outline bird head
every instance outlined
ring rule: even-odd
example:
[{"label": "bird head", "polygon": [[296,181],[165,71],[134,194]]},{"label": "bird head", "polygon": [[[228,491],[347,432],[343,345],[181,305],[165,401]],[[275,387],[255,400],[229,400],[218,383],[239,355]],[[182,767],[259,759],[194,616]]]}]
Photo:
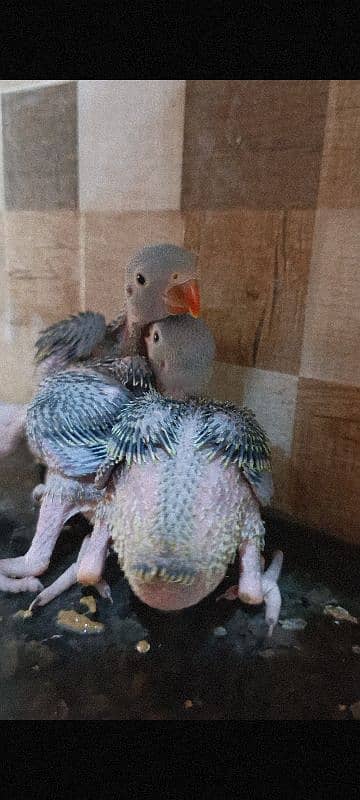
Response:
[{"label": "bird head", "polygon": [[153,372],[158,390],[167,396],[177,399],[184,399],[188,396],[200,394],[204,390],[211,376],[215,351],[215,343],[211,332],[203,320],[192,318],[188,315],[181,315],[167,318],[150,325],[148,334],[145,338],[148,358]]},{"label": "bird head", "polygon": [[130,260],[126,267],[125,282],[125,291],[128,317],[129,321],[143,326],[156,319],[162,319],[170,315],[187,314],[198,317],[200,313],[200,295],[196,272],[196,256],[183,248],[172,244],[158,244],[147,246],[138,251]]}]

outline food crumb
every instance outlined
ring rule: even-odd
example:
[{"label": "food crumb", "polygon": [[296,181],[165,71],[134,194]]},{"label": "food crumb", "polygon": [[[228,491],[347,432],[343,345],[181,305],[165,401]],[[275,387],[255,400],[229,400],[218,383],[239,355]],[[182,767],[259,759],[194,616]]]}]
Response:
[{"label": "food crumb", "polygon": [[358,619],[350,614],[347,610],[340,606],[326,605],[324,608],[324,614],[333,618],[337,621],[346,621],[350,622],[354,624],[358,624]]},{"label": "food crumb", "polygon": [[137,651],[140,653],[147,653],[150,649],[150,643],[146,640],[141,640],[137,642],[136,647]]},{"label": "food crumb", "polygon": [[57,618],[58,625],[70,631],[82,634],[95,634],[103,632],[105,626],[100,622],[89,619],[86,615],[80,614],[73,610],[63,610],[65,609],[59,611]]},{"label": "food crumb", "polygon": [[90,613],[95,613],[97,609],[97,605],[96,600],[92,595],[89,595],[81,597],[80,602],[81,605],[85,605]]}]

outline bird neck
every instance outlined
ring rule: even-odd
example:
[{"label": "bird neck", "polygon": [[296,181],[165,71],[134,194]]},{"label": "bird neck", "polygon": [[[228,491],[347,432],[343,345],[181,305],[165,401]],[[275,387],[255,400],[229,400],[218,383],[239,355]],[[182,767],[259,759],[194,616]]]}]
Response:
[{"label": "bird neck", "polygon": [[127,355],[146,355],[146,351],[144,338],[142,326],[134,320],[128,320],[126,326],[125,331],[126,349]]}]

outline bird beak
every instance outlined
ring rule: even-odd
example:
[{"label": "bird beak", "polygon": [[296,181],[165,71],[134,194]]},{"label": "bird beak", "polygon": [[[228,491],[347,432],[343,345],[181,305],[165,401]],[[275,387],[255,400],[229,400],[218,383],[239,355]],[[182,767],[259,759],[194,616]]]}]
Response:
[{"label": "bird beak", "polygon": [[190,279],[180,283],[168,287],[164,295],[165,305],[169,315],[175,315],[189,313],[196,318],[200,316],[200,293],[198,283],[196,279]]}]

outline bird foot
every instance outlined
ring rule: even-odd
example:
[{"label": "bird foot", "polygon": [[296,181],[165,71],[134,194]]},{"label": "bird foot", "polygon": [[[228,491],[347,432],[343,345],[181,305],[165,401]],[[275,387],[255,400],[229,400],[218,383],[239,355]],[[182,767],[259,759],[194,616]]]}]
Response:
[{"label": "bird foot", "polygon": [[44,573],[49,565],[49,560],[43,561],[29,557],[27,553],[25,556],[14,557],[0,560],[0,577],[6,576],[10,578],[34,578]]},{"label": "bird foot", "polygon": [[[78,575],[80,566],[91,549],[92,541],[90,536],[86,536],[83,541],[78,556],[77,561],[75,562],[51,584],[41,591],[31,604],[29,608],[31,612],[37,607],[43,606],[49,603],[78,582]],[[96,577],[94,572],[94,580],[87,582],[95,587],[101,597],[108,600],[112,603],[111,591],[109,585],[100,577]]]},{"label": "bird foot", "polygon": [[43,587],[40,581],[36,577],[30,576],[18,579],[16,578],[10,578],[0,573],[0,591],[12,593],[29,592],[33,593],[41,591]]},{"label": "bird foot", "polygon": [[[280,551],[276,551],[270,564],[267,570],[262,573],[261,580],[261,584],[263,595],[263,601],[265,605],[265,621],[268,627],[267,637],[271,636],[279,618],[281,607],[281,597],[278,585],[278,581],[281,571],[283,560],[283,553]],[[245,599],[244,593],[239,591],[239,583],[228,588],[225,593],[216,598],[216,602],[222,599],[231,600],[240,599],[244,602],[252,604],[257,604],[262,601],[256,598],[248,600]]]}]

